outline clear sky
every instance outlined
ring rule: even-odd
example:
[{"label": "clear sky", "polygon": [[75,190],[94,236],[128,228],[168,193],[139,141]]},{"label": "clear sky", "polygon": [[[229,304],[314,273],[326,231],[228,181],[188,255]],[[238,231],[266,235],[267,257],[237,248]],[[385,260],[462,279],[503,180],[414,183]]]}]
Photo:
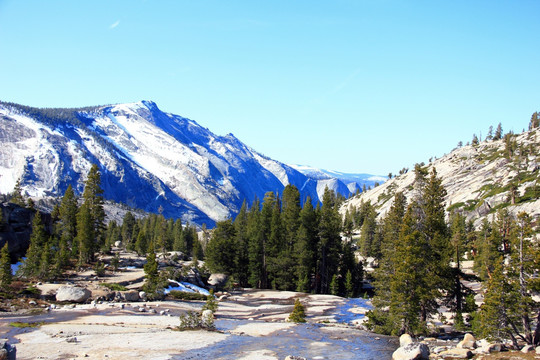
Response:
[{"label": "clear sky", "polygon": [[490,125],[502,123],[503,129],[518,132],[527,127],[531,114],[540,109],[540,1],[467,0],[463,1],[350,0],[322,1],[240,1],[64,0],[0,0],[0,99],[38,107],[70,107],[154,100],[162,110],[190,118],[219,135],[231,133],[256,150],[279,161],[347,172],[362,172],[384,175],[449,152],[460,141],[469,142],[474,134],[485,136]]}]

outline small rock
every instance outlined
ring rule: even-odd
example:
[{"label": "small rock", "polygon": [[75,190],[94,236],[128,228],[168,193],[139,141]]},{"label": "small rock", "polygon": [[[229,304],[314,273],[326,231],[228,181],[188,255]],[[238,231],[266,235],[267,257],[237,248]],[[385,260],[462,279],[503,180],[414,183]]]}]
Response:
[{"label": "small rock", "polygon": [[527,353],[536,351],[535,350],[535,349],[533,345],[525,345],[521,350],[522,353]]},{"label": "small rock", "polygon": [[30,302],[29,300],[29,305],[33,306],[37,305],[36,301],[32,300]]},{"label": "small rock", "polygon": [[165,311],[162,310],[162,312],[161,310],[159,314],[162,316],[166,314]]},{"label": "small rock", "polygon": [[140,291],[139,293],[139,297],[142,301],[146,301],[148,300],[147,295],[148,294],[144,291]]},{"label": "small rock", "polygon": [[140,312],[146,312],[146,309],[143,307],[139,307],[138,310]]},{"label": "small rock", "polygon": [[289,355],[284,359],[287,360],[306,360],[306,358],[297,356],[293,356]]},{"label": "small rock", "polygon": [[459,348],[454,348],[442,352],[438,354],[439,357],[443,359],[469,359],[473,357],[473,353],[469,349]]},{"label": "small rock", "polygon": [[537,352],[535,353],[540,355],[540,346],[536,347],[535,351]]},{"label": "small rock", "polygon": [[68,337],[67,339],[66,337],[66,342],[71,343],[77,343],[77,337]]}]

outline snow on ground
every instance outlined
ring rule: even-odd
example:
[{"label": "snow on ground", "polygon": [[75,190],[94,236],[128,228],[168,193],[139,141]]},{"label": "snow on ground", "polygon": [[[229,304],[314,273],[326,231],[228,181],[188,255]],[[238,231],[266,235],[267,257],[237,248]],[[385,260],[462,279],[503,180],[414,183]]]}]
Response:
[{"label": "snow on ground", "polygon": [[169,279],[167,280],[171,283],[176,284],[176,286],[169,286],[169,287],[165,289],[164,293],[167,294],[171,292],[172,291],[180,291],[194,293],[199,293],[205,295],[210,295],[209,291],[205,289],[190,283],[186,282],[178,282],[174,280]]}]

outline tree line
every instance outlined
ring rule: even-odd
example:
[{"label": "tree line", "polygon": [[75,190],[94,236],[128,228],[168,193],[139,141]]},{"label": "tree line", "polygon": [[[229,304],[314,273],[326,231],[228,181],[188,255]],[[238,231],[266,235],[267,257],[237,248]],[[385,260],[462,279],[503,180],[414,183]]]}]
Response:
[{"label": "tree line", "polygon": [[273,192],[266,193],[261,204],[256,198],[250,208],[245,201],[236,218],[217,223],[206,249],[206,264],[212,271],[225,273],[231,276],[238,285],[264,289],[288,290],[350,296],[356,295],[361,291],[363,273],[361,263],[355,258],[353,244],[341,240],[342,221],[338,211],[339,202],[334,192],[326,188],[323,197],[322,205],[313,206],[309,197],[301,206],[299,190],[295,186],[287,185],[280,196]]},{"label": "tree line", "polygon": [[[97,269],[104,267],[96,255],[101,252],[108,252],[118,240],[126,249],[135,251],[142,256],[157,252],[178,251],[187,257],[204,258],[203,245],[199,240],[196,226],[187,223],[183,225],[180,219],[166,219],[160,214],[153,214],[137,219],[132,212],[127,211],[120,226],[116,221],[105,222],[104,200],[102,194],[100,173],[97,165],[92,165],[86,179],[83,193],[79,199],[69,184],[59,204],[55,205],[51,213],[53,229],[51,234],[47,232],[40,212],[36,210],[32,223],[32,231],[26,257],[20,268],[20,274],[23,278],[47,281],[61,278],[66,270],[81,267],[92,266]],[[20,181],[18,181],[9,201],[29,208],[35,207],[31,199],[25,200],[21,190]],[[2,284],[10,282],[9,255],[6,261],[2,260],[2,278],[6,279]]]},{"label": "tree line", "polygon": [[[358,248],[364,256],[374,256],[379,263],[372,276],[375,293],[372,301],[374,308],[368,314],[368,327],[376,332],[397,335],[405,333],[414,334],[427,334],[430,330],[429,321],[440,316],[438,312],[441,305],[447,306],[454,314],[454,327],[458,330],[474,331],[479,336],[497,340],[511,339],[517,347],[518,340],[537,345],[540,341],[540,307],[532,298],[532,293],[540,291],[540,282],[537,276],[540,265],[539,243],[535,241],[533,218],[523,212],[514,217],[506,208],[498,210],[491,222],[485,219],[478,230],[461,212],[452,212],[446,218],[444,204],[445,190],[435,170],[430,173],[418,164],[415,168],[414,192],[409,200],[401,193],[396,193],[391,208],[381,220],[377,221],[374,207],[369,203],[364,203],[357,209],[351,209],[345,218],[345,224],[358,222],[362,225]],[[473,291],[465,285],[466,280],[481,280],[485,289],[484,302],[479,310],[476,305]],[[475,276],[463,272],[462,263],[465,256],[474,261]]]}]

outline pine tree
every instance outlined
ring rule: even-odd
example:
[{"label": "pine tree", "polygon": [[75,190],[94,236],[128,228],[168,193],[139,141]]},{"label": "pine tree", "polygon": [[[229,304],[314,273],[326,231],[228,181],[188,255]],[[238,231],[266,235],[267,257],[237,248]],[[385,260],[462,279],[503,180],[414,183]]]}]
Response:
[{"label": "pine tree", "polygon": [[35,213],[32,224],[32,233],[30,237],[30,243],[26,254],[26,258],[21,266],[21,271],[22,275],[28,278],[38,277],[40,268],[41,254],[46,246],[47,238],[44,225],[39,211]]},{"label": "pine tree", "polygon": [[217,223],[206,249],[206,264],[212,272],[220,273],[224,273],[229,275],[236,274],[236,266],[237,262],[236,255],[236,246],[235,239],[236,235],[234,226],[231,220],[221,221]]},{"label": "pine tree", "polygon": [[493,135],[493,140],[498,140],[502,139],[503,133],[502,127],[501,123],[499,123],[496,129],[494,136]]},{"label": "pine tree", "polygon": [[21,179],[19,178],[16,183],[13,193],[11,195],[10,202],[18,205],[22,207],[26,207],[26,203],[22,194],[22,190]]},{"label": "pine tree", "polygon": [[96,249],[94,226],[92,219],[90,210],[87,204],[85,202],[79,209],[77,216],[77,235],[76,240],[78,247],[78,251],[79,265],[86,264],[94,260],[94,252]]},{"label": "pine tree", "polygon": [[144,287],[145,291],[151,294],[155,294],[158,289],[158,282],[159,278],[158,265],[153,242],[149,242],[148,251],[146,258],[146,264],[144,265],[144,269],[146,281]]},{"label": "pine tree", "polygon": [[7,240],[5,244],[2,248],[0,254],[0,285],[2,289],[7,290],[12,282],[12,278],[11,261],[8,248],[8,244]]},{"label": "pine tree", "polygon": [[317,259],[316,250],[318,246],[318,224],[317,215],[312,205],[310,198],[308,196],[300,213],[300,226],[297,233],[297,241],[294,252],[297,264],[296,270],[297,286],[297,291],[307,292],[312,289],[311,279],[315,276]]},{"label": "pine tree", "polygon": [[93,164],[88,174],[85,185],[82,197],[83,199],[83,203],[88,209],[94,233],[96,245],[91,247],[95,250],[100,248],[103,245],[104,241],[105,219],[104,202],[102,195],[104,192],[101,187],[101,175],[97,165]]},{"label": "pine tree", "polygon": [[323,204],[321,208],[321,212],[319,226],[319,258],[318,275],[320,278],[320,286],[319,291],[322,293],[328,293],[330,290],[330,283],[332,276],[338,272],[339,255],[341,252],[341,239],[340,235],[341,227],[341,218],[335,205],[335,195],[333,191],[326,188],[323,197]]},{"label": "pine tree", "polygon": [[234,277],[242,287],[248,287],[249,271],[249,244],[248,221],[248,216],[247,203],[244,201],[242,206],[234,222],[236,237],[235,241],[237,249],[236,263],[235,266],[237,272]]},{"label": "pine tree", "polygon": [[60,205],[58,209],[58,223],[56,227],[56,233],[60,239],[63,239],[67,244],[71,244],[76,237],[77,221],[77,216],[78,208],[77,199],[75,195],[71,185],[69,185],[65,192]]}]

